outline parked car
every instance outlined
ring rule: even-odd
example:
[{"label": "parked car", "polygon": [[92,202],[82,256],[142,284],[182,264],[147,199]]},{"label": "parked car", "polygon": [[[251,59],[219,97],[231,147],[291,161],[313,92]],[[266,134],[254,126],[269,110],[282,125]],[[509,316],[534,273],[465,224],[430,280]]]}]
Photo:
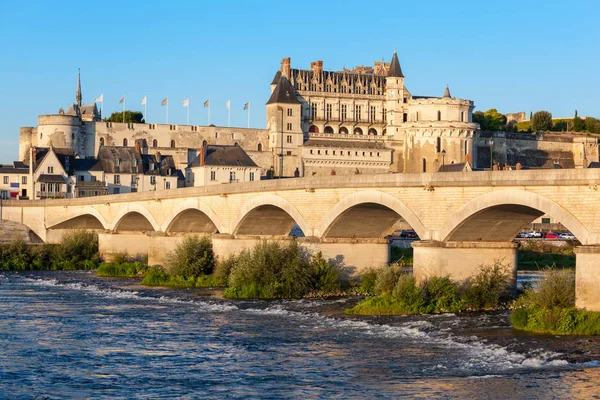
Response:
[{"label": "parked car", "polygon": [[544,238],[545,236],[543,232],[539,231],[530,231],[532,232],[527,232],[529,233],[531,238]]},{"label": "parked car", "polygon": [[563,233],[559,233],[559,238],[565,240],[577,240],[577,238],[572,233],[568,232],[561,232]]},{"label": "parked car", "polygon": [[530,238],[532,233],[524,231],[523,232],[519,232],[516,236],[516,238]]},{"label": "parked car", "polygon": [[418,236],[415,231],[411,230],[402,230],[400,236],[400,237],[410,239],[418,239]]},{"label": "parked car", "polygon": [[558,233],[552,232],[547,232],[545,236],[546,239],[559,239],[560,237]]}]

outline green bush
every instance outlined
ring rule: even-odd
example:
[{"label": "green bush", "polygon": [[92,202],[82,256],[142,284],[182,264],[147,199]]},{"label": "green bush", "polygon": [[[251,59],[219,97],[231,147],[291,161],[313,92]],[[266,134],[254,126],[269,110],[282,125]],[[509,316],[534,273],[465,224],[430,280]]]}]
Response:
[{"label": "green bush", "polygon": [[393,263],[400,263],[408,266],[413,265],[413,251],[412,247],[408,248],[402,248],[395,246],[390,246],[390,261]]},{"label": "green bush", "polygon": [[569,270],[559,270],[547,269],[544,279],[540,280],[536,288],[530,288],[526,290],[522,301],[524,305],[538,307],[543,309],[564,308],[571,308],[575,306],[575,275],[573,271]]},{"label": "green bush", "polygon": [[392,293],[392,299],[400,304],[402,309],[406,310],[407,313],[414,314],[419,313],[423,310],[426,301],[421,288],[417,286],[415,278],[411,275],[407,274],[402,274],[397,281]]},{"label": "green bush", "polygon": [[167,258],[166,266],[171,275],[176,276],[180,276],[184,278],[197,278],[198,276],[212,274],[215,264],[215,257],[212,246],[212,240],[208,237],[199,237],[194,235],[192,236],[186,236],[177,246],[174,251],[168,253]]},{"label": "green bush", "polygon": [[152,266],[146,270],[144,278],[141,283],[142,285],[153,286],[164,286],[165,282],[169,282],[170,276],[162,267]]},{"label": "green bush", "polygon": [[398,264],[394,263],[387,267],[380,269],[375,280],[375,291],[374,289],[376,295],[388,295],[392,293],[398,280],[403,273],[403,267]]},{"label": "green bush", "polygon": [[311,257],[311,263],[313,267],[313,290],[328,293],[336,292],[340,290],[340,271],[331,263],[324,259],[321,252],[318,252]]},{"label": "green bush", "polygon": [[378,273],[378,270],[370,268],[364,271],[360,277],[360,283],[358,289],[358,293],[364,295],[368,295],[370,296],[375,294],[375,286]]},{"label": "green bush", "polygon": [[466,307],[472,310],[478,310],[498,307],[503,301],[507,300],[510,293],[510,287],[511,277],[505,265],[498,261],[491,266],[482,266],[479,273],[464,283],[461,298],[465,302]]},{"label": "green bush", "polygon": [[114,260],[112,262],[100,264],[97,271],[98,276],[107,277],[137,277],[144,273],[147,267],[148,266],[138,261],[125,261],[117,264]]}]

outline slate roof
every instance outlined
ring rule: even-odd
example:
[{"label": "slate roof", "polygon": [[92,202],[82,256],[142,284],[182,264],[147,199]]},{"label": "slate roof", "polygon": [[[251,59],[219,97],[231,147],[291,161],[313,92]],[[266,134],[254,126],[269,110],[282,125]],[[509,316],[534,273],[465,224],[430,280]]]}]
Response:
[{"label": "slate roof", "polygon": [[15,161],[14,164],[8,164],[0,165],[0,173],[5,174],[25,174],[29,173],[29,166],[28,166],[23,163],[19,161]]},{"label": "slate roof", "polygon": [[301,104],[296,97],[294,88],[290,82],[286,77],[282,75],[279,80],[270,98],[266,104],[280,103],[293,104]]},{"label": "slate roof", "polygon": [[453,164],[446,164],[440,167],[438,171],[439,172],[458,172],[471,171],[470,165],[467,163],[455,163]]},{"label": "slate roof", "polygon": [[447,84],[444,94],[444,96],[442,97],[447,98],[451,98],[451,97],[448,85]]},{"label": "slate roof", "polygon": [[87,115],[96,116],[99,114],[97,107],[95,103],[91,104],[78,106],[77,104],[70,104],[67,109],[65,113],[67,115],[74,115],[83,116]]},{"label": "slate roof", "polygon": [[600,162],[596,162],[594,161],[595,162],[590,162],[590,163],[587,168],[600,168]]},{"label": "slate roof", "polygon": [[392,150],[387,148],[384,143],[380,142],[368,141],[357,141],[335,140],[337,141],[329,140],[314,139],[310,139],[304,143],[304,147],[319,147],[342,148],[372,149]]},{"label": "slate roof", "polygon": [[[207,145],[205,149],[205,166],[233,166],[237,167],[241,166],[246,167],[253,167],[258,168],[258,166],[240,146],[224,145]],[[200,154],[189,164],[188,168],[199,167],[200,166]]]},{"label": "slate roof", "polygon": [[279,80],[280,80],[281,76],[282,75],[280,70],[278,70],[275,75],[271,83],[271,85],[275,85],[278,84]]},{"label": "slate roof", "polygon": [[143,170],[142,159],[140,154],[136,152],[134,148],[130,147],[114,146],[103,146],[99,148],[98,159],[101,163],[102,171],[109,173],[137,173],[142,174]]},{"label": "slate roof", "polygon": [[61,175],[53,174],[42,174],[38,177],[37,182],[48,183],[65,183],[65,179]]},{"label": "slate roof", "polygon": [[141,156],[143,161],[144,175],[170,176],[179,176],[173,157],[169,155],[151,154],[143,154]]},{"label": "slate roof", "polygon": [[76,159],[75,162],[75,170],[83,172],[84,171],[102,171],[102,164],[99,159],[91,158],[87,158],[83,159]]},{"label": "slate roof", "polygon": [[[66,173],[70,176],[74,174],[75,168],[75,156],[73,150],[69,148],[52,148],[52,149],[56,156]],[[41,164],[44,158],[46,157],[50,150],[50,148],[37,147],[36,150],[35,170],[37,170]]]},{"label": "slate roof", "polygon": [[389,71],[387,76],[392,77],[404,77],[400,65],[396,51],[394,51]]}]

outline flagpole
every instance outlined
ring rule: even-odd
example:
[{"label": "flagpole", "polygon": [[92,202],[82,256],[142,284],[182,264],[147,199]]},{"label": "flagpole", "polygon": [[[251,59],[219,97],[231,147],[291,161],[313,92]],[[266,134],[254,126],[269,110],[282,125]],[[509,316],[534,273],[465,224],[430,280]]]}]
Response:
[{"label": "flagpole", "polygon": [[208,100],[208,125],[210,125],[210,97]]},{"label": "flagpole", "polygon": [[125,95],[124,93],[123,100],[123,114],[122,112],[123,119],[123,124],[125,121],[125,113],[124,115],[125,109]]},{"label": "flagpole", "polygon": [[168,124],[168,112],[169,106],[168,102],[168,98],[167,96],[166,112],[166,124]]},{"label": "flagpole", "polygon": [[248,128],[250,128],[250,102],[248,102]]},{"label": "flagpole", "polygon": [[148,123],[147,114],[147,100],[144,104],[145,108],[144,114],[145,122]]},{"label": "flagpole", "polygon": [[187,123],[188,127],[190,125],[189,120],[189,110],[190,108],[189,99],[188,97],[187,113]]},{"label": "flagpole", "polygon": [[230,111],[231,109],[230,104],[228,101],[228,127],[230,127]]}]

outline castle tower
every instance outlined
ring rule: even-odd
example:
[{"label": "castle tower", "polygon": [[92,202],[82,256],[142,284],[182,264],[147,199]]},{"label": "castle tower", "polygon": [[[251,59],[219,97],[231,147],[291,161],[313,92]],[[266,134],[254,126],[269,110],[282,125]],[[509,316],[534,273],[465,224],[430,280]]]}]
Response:
[{"label": "castle tower", "polygon": [[406,115],[405,106],[406,100],[404,84],[404,76],[402,72],[396,51],[394,49],[394,52],[389,70],[385,80],[385,87],[387,118],[387,136],[395,136],[398,130],[397,128],[404,122],[406,122]]},{"label": "castle tower", "polygon": [[295,91],[291,83],[286,76],[282,73],[277,84],[274,89],[270,98],[266,104],[267,129],[269,137],[269,146],[273,154],[273,164],[275,176],[293,176],[296,168],[301,169],[300,161],[301,157],[301,151],[304,140],[304,136],[301,125],[301,102],[297,99]]},{"label": "castle tower", "polygon": [[77,106],[81,108],[82,104],[82,95],[81,86],[80,73],[80,69],[78,69],[78,79],[76,95],[76,102]]}]

